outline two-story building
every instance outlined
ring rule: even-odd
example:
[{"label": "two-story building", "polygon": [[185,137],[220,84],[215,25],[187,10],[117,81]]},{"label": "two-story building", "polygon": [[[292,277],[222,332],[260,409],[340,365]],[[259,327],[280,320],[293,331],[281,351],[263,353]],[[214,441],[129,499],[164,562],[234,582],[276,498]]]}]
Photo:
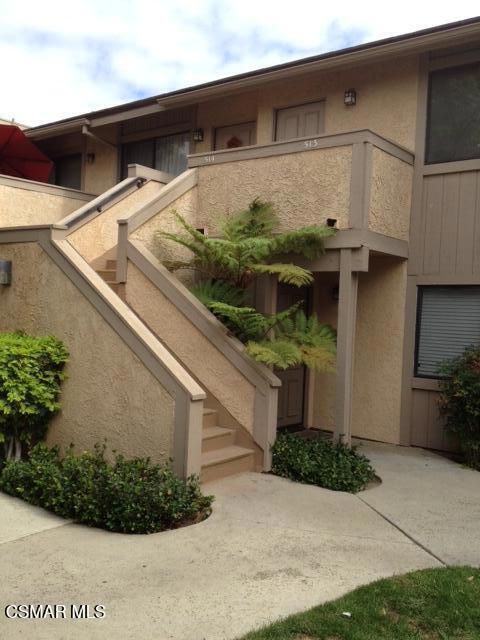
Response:
[{"label": "two-story building", "polygon": [[[28,129],[25,133],[56,165],[50,186],[0,175],[0,259],[12,261],[12,285],[0,292],[0,330],[52,331],[64,339],[73,354],[62,413],[51,426],[51,441],[89,446],[106,436],[116,448],[131,455],[175,456],[180,473],[201,470],[206,478],[246,468],[269,468],[269,449],[278,427],[299,426],[327,429],[349,442],[351,436],[449,451],[455,445],[446,438],[437,408],[439,362],[480,341],[480,18],[475,18],[242,74]],[[303,264],[315,272],[315,284],[302,294],[320,319],[338,327],[337,375],[310,373],[300,367],[276,374],[248,359],[242,349],[161,264],[172,249],[160,241],[156,232],[172,228],[174,208],[205,233],[215,235],[224,215],[243,208],[256,196],[274,203],[284,230],[310,224],[331,224],[339,230],[320,259]],[[267,278],[257,290],[257,303],[267,310],[279,309],[295,300],[298,291]]]}]

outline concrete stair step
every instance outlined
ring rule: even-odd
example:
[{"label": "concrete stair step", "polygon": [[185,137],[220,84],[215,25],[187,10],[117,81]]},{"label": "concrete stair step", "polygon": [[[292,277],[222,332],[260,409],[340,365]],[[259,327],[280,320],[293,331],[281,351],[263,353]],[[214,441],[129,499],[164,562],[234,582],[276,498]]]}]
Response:
[{"label": "concrete stair step", "polygon": [[218,422],[218,413],[215,409],[204,408],[203,413],[203,426],[204,428],[217,426]]},{"label": "concrete stair step", "polygon": [[234,445],[235,439],[235,430],[217,426],[212,427],[203,428],[202,439],[202,453],[220,449]]},{"label": "concrete stair step", "polygon": [[201,472],[200,477],[202,482],[207,482],[235,474],[254,470],[254,451],[246,448],[235,445],[232,445],[224,448],[202,453],[201,460]]},{"label": "concrete stair step", "polygon": [[116,270],[114,269],[100,269],[102,270],[97,270],[97,273],[101,278],[107,282],[115,282],[116,280]]}]

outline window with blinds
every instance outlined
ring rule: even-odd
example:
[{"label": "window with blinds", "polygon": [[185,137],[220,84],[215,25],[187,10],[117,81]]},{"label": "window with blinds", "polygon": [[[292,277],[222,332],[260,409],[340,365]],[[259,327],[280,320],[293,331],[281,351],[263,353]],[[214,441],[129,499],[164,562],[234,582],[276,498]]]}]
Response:
[{"label": "window with blinds", "polygon": [[445,360],[460,355],[466,347],[475,344],[480,344],[480,286],[419,286],[415,364],[415,375],[419,377],[439,378],[438,366]]},{"label": "window with blinds", "polygon": [[148,167],[157,169],[176,176],[187,169],[187,157],[189,153],[190,137],[190,132],[188,132],[148,139],[130,143],[123,145],[123,159],[122,176],[126,178],[128,170],[128,164],[136,163]]}]

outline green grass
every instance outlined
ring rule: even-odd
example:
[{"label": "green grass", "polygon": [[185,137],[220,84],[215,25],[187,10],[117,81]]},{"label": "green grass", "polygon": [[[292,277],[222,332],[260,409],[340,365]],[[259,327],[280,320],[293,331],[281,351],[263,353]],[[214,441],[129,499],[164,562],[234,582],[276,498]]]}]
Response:
[{"label": "green grass", "polygon": [[[358,589],[337,600],[290,617],[285,620],[246,635],[243,640],[474,640],[480,639],[480,570],[469,567],[446,568],[422,570],[389,579],[384,579]],[[346,611],[352,614],[350,619],[341,616]]]}]

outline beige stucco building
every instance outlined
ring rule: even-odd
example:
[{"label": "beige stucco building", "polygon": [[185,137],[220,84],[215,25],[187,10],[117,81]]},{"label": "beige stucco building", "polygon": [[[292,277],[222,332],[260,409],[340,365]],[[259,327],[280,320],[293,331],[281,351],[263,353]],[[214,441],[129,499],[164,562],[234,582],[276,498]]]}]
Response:
[{"label": "beige stucco building", "polygon": [[[437,408],[439,361],[480,340],[480,19],[473,19],[265,69],[28,129],[26,135],[56,163],[50,186],[0,175],[0,260],[12,261],[12,285],[0,288],[0,330],[24,329],[36,333],[52,332],[65,341],[72,355],[62,411],[50,429],[50,441],[87,447],[106,437],[113,447],[129,455],[149,455],[159,460],[173,456],[178,473],[202,472],[204,479],[249,468],[267,469],[277,428],[302,427],[328,429],[349,442],[351,435],[386,442],[448,450],[455,446],[446,438]],[[179,211],[197,228],[215,236],[223,216],[245,207],[256,196],[274,203],[283,230],[314,224],[330,224],[339,229],[322,257],[304,264],[315,273],[315,282],[305,294],[310,309],[338,329],[337,374],[312,374],[300,368],[275,373],[249,359],[241,346],[162,264],[173,249],[159,242],[157,232],[174,228],[172,209]],[[270,278],[257,287],[257,304],[273,312],[297,293]]]}]

